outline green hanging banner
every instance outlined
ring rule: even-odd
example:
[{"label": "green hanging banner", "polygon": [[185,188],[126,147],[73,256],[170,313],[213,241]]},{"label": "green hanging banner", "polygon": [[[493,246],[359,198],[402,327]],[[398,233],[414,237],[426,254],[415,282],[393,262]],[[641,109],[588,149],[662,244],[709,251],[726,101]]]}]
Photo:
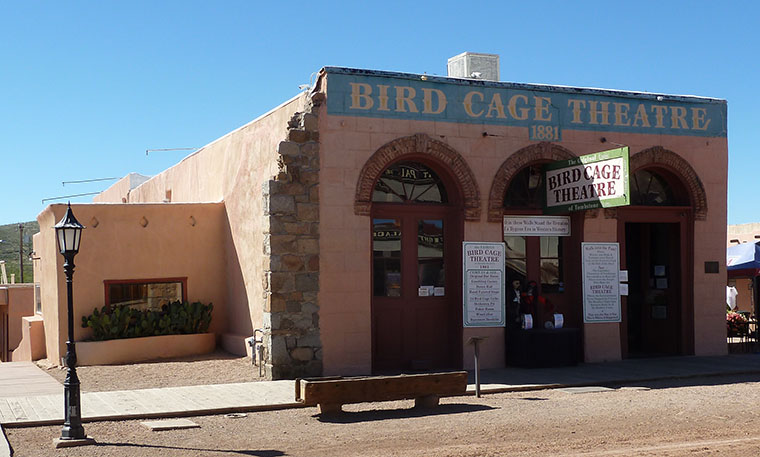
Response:
[{"label": "green hanging banner", "polygon": [[630,205],[629,179],[629,150],[627,146],[615,149],[586,155],[567,160],[550,163],[544,166],[545,198],[545,214],[555,214],[598,208]]}]

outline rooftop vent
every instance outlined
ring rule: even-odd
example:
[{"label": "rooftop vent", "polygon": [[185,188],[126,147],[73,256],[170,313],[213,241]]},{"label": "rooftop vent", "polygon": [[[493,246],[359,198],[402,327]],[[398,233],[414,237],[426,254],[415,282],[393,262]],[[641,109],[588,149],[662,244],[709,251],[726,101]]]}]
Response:
[{"label": "rooftop vent", "polygon": [[495,81],[499,81],[500,77],[499,72],[499,56],[495,54],[487,54],[479,53],[465,52],[448,59],[447,65],[449,77],[477,79]]}]

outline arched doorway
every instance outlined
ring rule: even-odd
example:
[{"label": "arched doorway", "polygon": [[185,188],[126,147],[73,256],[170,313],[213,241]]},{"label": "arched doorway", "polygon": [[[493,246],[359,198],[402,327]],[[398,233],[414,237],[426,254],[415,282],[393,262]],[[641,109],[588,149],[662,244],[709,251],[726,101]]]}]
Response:
[{"label": "arched doorway", "polygon": [[[580,331],[582,320],[580,262],[580,242],[583,236],[584,213],[576,212],[563,215],[570,217],[570,236],[504,236],[506,247],[506,263],[507,315],[508,325],[505,333],[506,359],[507,365],[530,366],[548,366],[565,364],[582,359],[582,335]],[[489,192],[488,221],[502,223],[505,216],[526,217],[543,215],[543,166],[548,163],[577,157],[572,151],[552,143],[544,142],[530,145],[511,154],[502,164],[496,173]],[[514,280],[520,280],[524,289],[527,281],[536,281],[538,294],[546,299],[550,305],[537,312],[533,308],[534,317],[544,321],[534,321],[536,331],[522,331],[518,322],[521,310],[516,309],[515,293],[511,291]],[[546,318],[551,319],[551,310],[564,316],[564,329],[560,331],[544,330]]]},{"label": "arched doorway", "polygon": [[[623,358],[646,357],[692,354],[694,350],[692,293],[693,289],[693,244],[694,198],[690,189],[684,183],[678,170],[653,160],[634,168],[635,156],[631,159],[633,172],[630,177],[631,205],[617,209],[618,237],[621,242],[621,265],[628,273],[629,295],[623,299],[623,318],[621,324],[621,346]],[[676,154],[665,151],[673,158],[677,158]]]},{"label": "arched doorway", "polygon": [[402,157],[385,168],[375,182],[372,192],[370,217],[372,236],[372,343],[373,371],[377,373],[407,372],[459,368],[462,362],[461,299],[461,249],[463,226],[462,198],[456,182],[446,168],[427,157],[414,155]]},{"label": "arched doorway", "polygon": [[[547,299],[555,312],[563,314],[566,326],[572,328],[580,328],[582,314],[580,305],[581,287],[580,269],[576,267],[580,262],[580,243],[583,231],[584,212],[566,213],[570,218],[570,236],[505,236],[506,250],[506,270],[507,291],[514,280],[519,280],[523,286],[529,281],[536,281],[539,295]],[[507,184],[503,199],[503,215],[508,216],[539,216],[543,214],[543,165],[550,160],[538,160],[524,166],[515,173]],[[543,327],[543,322],[536,322],[537,326]]]}]

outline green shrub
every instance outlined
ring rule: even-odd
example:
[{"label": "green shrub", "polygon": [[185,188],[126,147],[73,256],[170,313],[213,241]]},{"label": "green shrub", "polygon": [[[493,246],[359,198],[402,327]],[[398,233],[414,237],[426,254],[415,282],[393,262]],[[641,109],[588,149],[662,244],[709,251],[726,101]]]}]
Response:
[{"label": "green shrub", "polygon": [[82,328],[92,328],[93,332],[92,339],[98,341],[114,339],[176,334],[190,334],[207,332],[210,325],[213,304],[193,303],[176,301],[162,306],[161,310],[140,310],[125,306],[117,307],[104,306],[99,311],[96,307],[91,315],[82,317]]}]

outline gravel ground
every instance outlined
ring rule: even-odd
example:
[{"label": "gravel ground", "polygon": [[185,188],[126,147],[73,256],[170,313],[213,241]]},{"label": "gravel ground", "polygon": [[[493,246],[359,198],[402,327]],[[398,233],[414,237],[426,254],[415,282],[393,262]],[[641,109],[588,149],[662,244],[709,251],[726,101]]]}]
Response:
[{"label": "gravel ground", "polygon": [[99,445],[54,451],[51,440],[60,435],[60,427],[10,428],[6,432],[17,457],[58,455],[115,457],[140,455],[163,456],[356,456],[504,456],[509,455],[556,456],[758,456],[760,450],[760,374],[647,383],[649,389],[619,388],[611,391],[577,394],[556,390],[491,394],[479,399],[467,396],[442,399],[442,406],[428,410],[413,410],[411,402],[390,402],[348,405],[342,415],[322,417],[312,408],[251,413],[243,418],[233,419],[222,416],[209,416],[190,418],[201,426],[197,429],[151,432],[137,421],[87,423],[84,430],[98,441]]},{"label": "gravel ground", "polygon": [[[125,365],[85,366],[77,367],[77,372],[83,392],[91,392],[142,389],[160,387],[171,387],[258,381],[258,367],[252,366],[250,358],[236,356],[220,350],[205,355]],[[42,363],[37,363],[44,371],[63,383],[66,373],[66,369],[46,366]]]}]

